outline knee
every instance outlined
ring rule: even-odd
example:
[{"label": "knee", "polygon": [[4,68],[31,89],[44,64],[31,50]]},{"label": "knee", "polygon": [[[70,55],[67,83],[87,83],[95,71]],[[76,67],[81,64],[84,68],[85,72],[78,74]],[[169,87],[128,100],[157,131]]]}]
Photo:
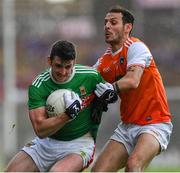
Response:
[{"label": "knee", "polygon": [[125,170],[127,172],[142,172],[144,169],[144,167],[142,163],[142,160],[138,158],[135,156],[130,156],[127,162]]}]

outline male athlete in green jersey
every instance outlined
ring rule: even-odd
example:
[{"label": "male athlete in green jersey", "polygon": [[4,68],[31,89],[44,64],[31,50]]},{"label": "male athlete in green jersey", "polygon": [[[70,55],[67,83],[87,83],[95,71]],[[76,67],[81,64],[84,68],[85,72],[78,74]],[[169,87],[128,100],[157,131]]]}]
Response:
[{"label": "male athlete in green jersey", "polygon": [[[29,114],[32,125],[37,136],[32,142],[22,148],[16,155],[8,165],[6,171],[21,172],[47,171],[68,172],[77,172],[83,170],[92,160],[94,152],[96,135],[98,127],[98,124],[92,121],[93,93],[97,84],[104,81],[98,72],[94,69],[81,65],[75,64],[76,53],[74,45],[70,42],[66,41],[57,41],[52,47],[50,55],[48,58],[48,62],[50,67],[40,74],[35,79],[29,87],[28,99]],[[66,108],[65,112],[57,116],[49,118],[46,113],[45,106],[47,98],[52,92],[58,89],[65,89],[63,88],[72,90],[75,94],[71,97],[65,94],[64,97]],[[72,105],[77,105],[75,110]]]}]

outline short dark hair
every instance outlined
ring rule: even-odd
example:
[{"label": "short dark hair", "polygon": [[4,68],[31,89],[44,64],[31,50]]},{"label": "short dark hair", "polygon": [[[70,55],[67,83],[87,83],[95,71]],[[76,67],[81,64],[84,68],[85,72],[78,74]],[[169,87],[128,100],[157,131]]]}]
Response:
[{"label": "short dark hair", "polygon": [[107,12],[112,13],[122,13],[123,17],[122,16],[123,24],[130,23],[133,25],[134,23],[134,19],[135,21],[133,14],[127,9],[119,5],[118,5],[111,7],[109,11]]},{"label": "short dark hair", "polygon": [[76,57],[76,52],[74,44],[68,41],[64,40],[60,40],[56,42],[52,45],[52,47],[50,53],[50,59],[53,60],[55,56],[56,56],[60,57],[63,61],[72,60],[74,60]]}]

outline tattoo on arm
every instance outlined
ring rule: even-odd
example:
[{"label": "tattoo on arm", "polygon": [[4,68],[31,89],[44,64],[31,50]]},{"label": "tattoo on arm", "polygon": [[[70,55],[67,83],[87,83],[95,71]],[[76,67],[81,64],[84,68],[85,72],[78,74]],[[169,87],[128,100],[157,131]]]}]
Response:
[{"label": "tattoo on arm", "polygon": [[132,72],[131,75],[133,73],[134,74],[139,78],[141,78],[141,76],[144,70],[144,68],[140,66],[132,66],[128,68],[127,71],[128,72]]},{"label": "tattoo on arm", "polygon": [[144,70],[144,68],[140,66],[132,66],[128,68],[127,71],[129,72],[133,72],[138,69],[143,70]]},{"label": "tattoo on arm", "polygon": [[129,72],[134,72],[135,71],[135,67],[133,66],[130,67],[126,70]]}]

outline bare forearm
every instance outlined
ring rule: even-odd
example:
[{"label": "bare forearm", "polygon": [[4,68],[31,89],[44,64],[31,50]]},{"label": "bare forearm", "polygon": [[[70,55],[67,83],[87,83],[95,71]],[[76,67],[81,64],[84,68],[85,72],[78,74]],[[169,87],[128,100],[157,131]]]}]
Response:
[{"label": "bare forearm", "polygon": [[63,127],[69,120],[69,117],[65,114],[63,112],[63,115],[61,115],[45,119],[42,120],[37,123],[37,127],[34,123],[34,129],[36,133],[37,136],[41,138],[44,138],[49,136],[53,134]]},{"label": "bare forearm", "polygon": [[117,84],[119,88],[120,92],[127,91],[131,89],[133,89],[137,88],[136,82],[135,84],[131,79],[127,78],[122,79],[124,78],[120,79],[122,80],[117,81]]},{"label": "bare forearm", "polygon": [[141,79],[141,77],[143,73],[143,68],[141,67],[135,66],[130,67],[127,71],[127,74],[122,78],[120,80],[116,81],[117,85],[116,85],[119,89],[120,92],[127,91],[131,89],[134,89],[138,87]]}]

